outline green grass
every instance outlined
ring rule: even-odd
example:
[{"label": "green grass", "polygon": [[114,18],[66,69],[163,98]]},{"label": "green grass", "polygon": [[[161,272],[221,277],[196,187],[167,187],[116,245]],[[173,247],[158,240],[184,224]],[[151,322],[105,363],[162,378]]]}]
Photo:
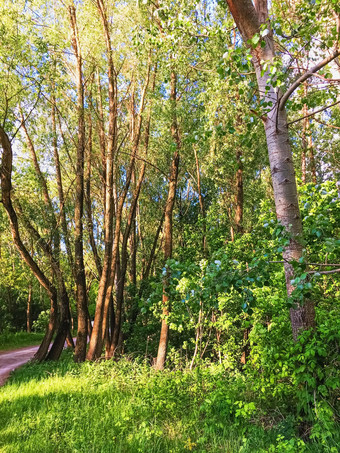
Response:
[{"label": "green grass", "polygon": [[43,333],[30,333],[24,332],[10,333],[6,333],[0,334],[0,352],[27,346],[31,346],[40,344],[41,340],[43,339],[44,335]]},{"label": "green grass", "polygon": [[[287,426],[283,423],[276,426],[269,426],[256,422],[252,410],[236,415],[241,392],[247,391],[242,376],[228,376],[221,368],[213,367],[188,371],[172,371],[156,372],[146,364],[128,361],[74,364],[67,350],[59,363],[29,364],[18,370],[0,391],[0,453],[26,452],[63,453],[73,452],[128,453],[200,452],[225,453],[241,452],[245,453],[264,452],[312,452],[331,451],[312,444],[307,447],[293,436],[286,439]],[[282,440],[276,440],[281,433]]]}]

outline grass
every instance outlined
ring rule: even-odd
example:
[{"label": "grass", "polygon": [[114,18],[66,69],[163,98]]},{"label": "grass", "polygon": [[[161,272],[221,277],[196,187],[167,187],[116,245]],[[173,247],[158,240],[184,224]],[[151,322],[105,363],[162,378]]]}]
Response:
[{"label": "grass", "polygon": [[245,387],[242,376],[228,376],[221,368],[213,367],[188,371],[171,371],[157,372],[145,364],[123,359],[116,363],[112,361],[97,363],[74,364],[70,353],[65,351],[61,360],[57,363],[29,364],[16,371],[10,380],[0,391],[0,453],[31,452],[39,453],[70,452],[130,453],[203,452],[221,453],[289,452],[296,453],[300,451],[315,452],[327,451],[315,445],[306,446],[294,437],[286,439],[284,433],[288,428],[283,424],[266,428],[254,422],[251,410],[237,415],[238,400]]},{"label": "grass", "polygon": [[39,345],[43,338],[44,334],[42,333],[33,333],[21,332],[11,333],[8,332],[0,334],[0,352],[27,346]]}]

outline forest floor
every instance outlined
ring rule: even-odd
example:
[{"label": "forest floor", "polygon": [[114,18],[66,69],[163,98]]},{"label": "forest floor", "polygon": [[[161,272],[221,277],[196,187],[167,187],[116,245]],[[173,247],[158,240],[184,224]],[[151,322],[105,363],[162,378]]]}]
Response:
[{"label": "forest floor", "polygon": [[313,441],[305,443],[297,435],[293,415],[277,413],[276,406],[264,414],[260,406],[246,400],[254,396],[249,385],[240,374],[231,373],[219,366],[198,367],[191,371],[184,369],[165,370],[160,373],[142,361],[123,358],[117,362],[111,361],[74,363],[71,351],[64,351],[59,362],[29,363],[16,370],[0,391],[0,453],[76,453],[184,453],[188,451],[204,453],[284,453],[318,453],[338,451],[337,437],[325,446]]}]

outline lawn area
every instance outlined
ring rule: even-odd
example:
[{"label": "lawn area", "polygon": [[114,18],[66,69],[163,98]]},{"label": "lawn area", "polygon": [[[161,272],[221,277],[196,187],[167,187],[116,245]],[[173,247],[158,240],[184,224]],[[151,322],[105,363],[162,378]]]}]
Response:
[{"label": "lawn area", "polygon": [[[148,365],[127,360],[77,364],[73,363],[71,354],[66,350],[58,363],[29,364],[17,370],[5,386],[0,389],[0,452],[6,453],[23,452],[61,452],[154,453],[195,451],[200,452],[241,452],[245,453],[264,452],[305,452],[338,451],[333,439],[334,449],[311,443],[306,444],[296,437],[289,415],[286,419],[262,419],[254,403],[250,401],[252,396],[242,375],[229,375],[220,366],[198,368],[191,372],[178,370],[157,372]],[[244,401],[248,394],[249,402]]]},{"label": "lawn area", "polygon": [[19,348],[21,347],[37,345],[40,344],[41,340],[43,339],[44,333],[35,333],[19,332],[14,333],[6,333],[0,334],[0,352]]}]

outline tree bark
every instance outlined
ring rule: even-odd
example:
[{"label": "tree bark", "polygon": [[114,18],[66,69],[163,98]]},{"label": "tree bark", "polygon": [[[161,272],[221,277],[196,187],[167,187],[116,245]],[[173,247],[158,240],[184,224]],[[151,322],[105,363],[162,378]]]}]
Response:
[{"label": "tree bark", "polygon": [[82,58],[77,24],[75,7],[72,4],[69,8],[70,21],[72,32],[72,36],[71,40],[76,59],[77,110],[78,120],[78,141],[77,146],[76,179],[75,210],[74,216],[75,224],[75,237],[74,241],[75,245],[75,252],[74,256],[76,287],[77,309],[77,317],[78,321],[77,338],[74,358],[76,362],[81,362],[85,360],[87,343],[87,298],[85,269],[83,253],[83,216],[84,194],[84,168],[85,146],[85,130],[84,107],[84,89],[82,77]]},{"label": "tree bark", "polygon": [[53,148],[54,161],[56,172],[56,178],[58,191],[61,227],[64,238],[68,261],[71,270],[74,278],[74,268],[73,257],[70,242],[68,231],[65,208],[65,201],[63,186],[60,163],[57,140],[56,119],[56,99],[53,93],[52,98],[52,110],[51,114],[52,118]]},{"label": "tree bark", "polygon": [[[301,161],[302,169],[302,181],[304,185],[306,182],[306,161],[307,153],[309,156],[310,170],[312,183],[317,185],[316,171],[315,160],[313,146],[313,141],[310,123],[308,116],[308,109],[306,104],[304,104],[303,111],[303,118],[302,145],[302,157]],[[304,82],[304,96],[307,97],[308,89],[307,82]]]},{"label": "tree bark", "polygon": [[117,101],[116,76],[112,56],[111,42],[108,24],[104,6],[102,0],[97,0],[96,4],[102,21],[108,61],[108,85],[109,107],[109,124],[107,144],[107,153],[105,158],[106,145],[105,140],[103,113],[101,97],[100,81],[98,75],[98,87],[100,122],[99,128],[100,132],[100,144],[103,167],[103,178],[105,178],[104,209],[104,253],[101,276],[100,278],[93,327],[87,357],[88,360],[94,360],[101,355],[103,343],[103,325],[105,298],[108,291],[112,292],[112,288],[109,288],[109,281],[112,264],[113,240],[113,218],[115,213],[114,204],[113,188],[114,160],[117,144],[116,129],[117,131]]},{"label": "tree bark", "polygon": [[31,334],[32,311],[31,313],[32,307],[32,283],[30,280],[28,290],[27,306],[26,315],[26,324],[27,332]]},{"label": "tree bark", "polygon": [[246,328],[244,331],[243,336],[243,349],[241,357],[241,362],[244,366],[246,364],[249,358],[250,351],[249,338],[250,328]]},{"label": "tree bark", "polygon": [[[306,184],[306,157],[308,146],[307,138],[308,122],[308,118],[304,118],[303,122],[302,139],[302,143],[301,164],[301,174],[302,184]],[[306,117],[307,115],[307,106],[308,105],[304,104],[303,111],[303,116]]]},{"label": "tree bark", "polygon": [[48,326],[43,340],[37,352],[34,356],[36,360],[41,361],[45,359],[56,327],[56,319],[58,311],[57,296],[57,292],[54,286],[45,275],[37,264],[33,259],[22,241],[20,236],[17,216],[12,204],[11,195],[12,185],[11,181],[12,169],[12,163],[13,155],[11,143],[4,129],[0,125],[0,142],[3,149],[2,162],[0,169],[2,200],[3,205],[7,213],[9,219],[12,237],[14,244],[21,256],[41,285],[46,291],[51,301],[51,306]]},{"label": "tree bark", "polygon": [[42,238],[36,228],[31,224],[29,220],[25,215],[18,200],[14,203],[16,203],[17,210],[24,225],[31,237],[38,245],[50,262],[53,274],[56,278],[58,286],[57,292],[59,303],[59,319],[56,337],[46,359],[58,360],[63,349],[66,337],[70,329],[70,303],[65,284],[58,257],[54,255],[51,245],[47,241]]},{"label": "tree bark", "polygon": [[[141,94],[135,138],[133,145],[130,161],[126,173],[125,183],[118,200],[115,214],[115,228],[111,254],[106,257],[106,251],[109,251],[105,244],[104,260],[102,278],[99,287],[94,324],[87,359],[92,360],[98,358],[101,354],[107,327],[109,322],[110,302],[112,295],[112,290],[116,272],[117,256],[119,252],[119,242],[121,231],[122,215],[124,204],[130,185],[140,139],[142,123],[142,114],[144,110],[146,92],[149,84],[150,74],[150,58],[148,68],[144,85]],[[109,137],[110,135],[110,125],[114,128],[112,138],[112,163],[113,161],[113,151],[115,148],[116,138],[115,134],[116,114],[116,86],[113,84],[114,80],[114,71],[113,62],[111,54],[111,44],[107,20],[104,8],[101,0],[97,1],[103,24],[109,61],[109,105],[110,113],[112,108],[112,114],[109,115]],[[113,182],[112,184],[112,194],[111,198],[112,202],[112,215],[114,211],[113,190]],[[113,228],[112,221],[106,228]],[[110,141],[108,147],[110,150]],[[107,175],[109,173],[107,168]],[[108,197],[106,201],[108,204]]]},{"label": "tree bark", "polygon": [[[173,70],[171,73],[171,88],[170,97],[172,114],[171,135],[176,148],[175,152],[174,152],[170,169],[169,187],[164,219],[164,228],[163,232],[164,240],[164,260],[165,262],[172,257],[172,246],[173,234],[172,229],[173,211],[175,202],[179,163],[179,153],[181,145],[178,127],[176,110],[177,96],[177,78],[176,74]],[[169,279],[169,274],[167,270],[163,283],[163,287],[162,306],[163,304],[162,315],[161,330],[155,369],[160,370],[164,368],[166,358],[169,335],[169,326],[167,320],[170,308],[170,301],[168,293]]]},{"label": "tree bark", "polygon": [[[37,175],[43,191],[44,202],[52,225],[50,229],[52,242],[54,247],[50,247],[26,218],[20,205],[19,201],[16,202],[19,213],[30,234],[37,242],[38,246],[40,246],[50,262],[54,273],[57,277],[58,287],[59,316],[57,334],[52,346],[48,354],[47,359],[56,360],[59,358],[64,346],[65,339],[70,329],[70,304],[59,262],[60,254],[60,237],[57,222],[52,203],[49,193],[46,179],[41,170],[38,160],[33,142],[29,134],[22,113],[22,123],[23,127],[34,166]],[[54,151],[56,154],[56,135],[53,140],[54,144]],[[53,117],[52,119],[52,127],[55,127],[55,122],[53,125]]]},{"label": "tree bark", "polygon": [[196,148],[194,146],[194,153],[196,166],[197,184],[197,188],[198,192],[200,209],[203,223],[202,247],[204,259],[205,258],[207,257],[207,248],[206,227],[206,215],[204,201],[202,194],[201,185],[201,181],[199,164],[197,152]]},{"label": "tree bark", "polygon": [[[254,6],[251,0],[226,0],[233,17],[245,43],[250,42],[254,35],[260,34],[260,26],[265,23],[268,28],[268,33],[265,37],[261,38],[264,43],[264,47],[258,44],[256,48],[251,49],[260,97],[272,107],[264,116],[264,124],[274,191],[277,218],[285,228],[290,236],[289,244],[285,248],[283,253],[287,292],[289,297],[294,289],[291,281],[295,273],[291,262],[302,258],[302,224],[299,209],[296,182],[284,103],[280,103],[281,95],[280,91],[276,91],[270,81],[270,72],[262,70],[262,61],[273,62],[276,56],[273,35],[270,27],[267,0],[256,0]],[[307,300],[302,303],[297,303],[290,311],[293,336],[295,340],[300,331],[314,326],[315,321],[314,306],[312,302]]]},{"label": "tree bark", "polygon": [[[49,194],[46,180],[40,168],[34,145],[28,132],[24,118],[23,113],[21,113],[22,121],[22,127],[24,131],[26,138],[27,143],[31,156],[36,174],[37,174],[42,190],[45,204],[49,214],[51,215],[54,212],[51,200]],[[53,220],[53,228],[56,228],[55,222],[55,217]]]},{"label": "tree bark", "polygon": [[124,289],[127,267],[128,260],[127,247],[133,221],[135,217],[136,208],[145,173],[145,163],[143,161],[138,180],[132,199],[126,226],[123,237],[120,267],[120,277],[118,282],[117,301],[115,316],[115,322],[114,331],[110,353],[111,357],[115,352],[117,347],[121,329],[122,311],[124,296]]},{"label": "tree bark", "polygon": [[238,149],[236,156],[237,167],[236,176],[236,184],[235,207],[235,225],[237,233],[243,233],[243,202],[244,198],[243,187],[243,173],[242,152]]},{"label": "tree bark", "polygon": [[[164,219],[164,211],[158,226],[150,253],[147,263],[144,270],[142,272],[140,285],[138,293],[138,299],[141,299],[145,288],[145,282],[149,277],[156,250],[159,237],[163,225]],[[136,323],[138,315],[139,310],[138,309],[138,305],[139,304],[135,303],[132,308],[129,323],[129,329],[128,336],[130,336]]]},{"label": "tree bark", "polygon": [[102,265],[100,257],[98,251],[96,241],[94,235],[94,231],[92,213],[91,181],[92,163],[92,122],[90,114],[89,117],[88,123],[89,127],[89,131],[88,144],[86,156],[86,166],[84,178],[85,178],[85,200],[87,223],[87,229],[94,260],[99,278],[101,277],[102,271]]},{"label": "tree bark", "polygon": [[[101,166],[100,173],[102,180],[102,193],[103,209],[105,212],[106,202],[106,197],[107,193],[106,184],[107,181],[106,176],[107,167],[106,156],[106,152],[107,148],[106,143],[105,128],[102,98],[101,80],[100,79],[99,71],[97,68],[97,87],[98,95],[97,93],[98,105],[98,112],[97,119],[98,117],[97,127],[98,131],[99,139],[101,162]],[[111,99],[111,103],[109,106],[111,117],[114,110],[115,100],[113,95],[115,91],[113,87],[114,87],[113,73],[112,67],[109,71],[109,83],[113,86],[108,88],[110,88],[109,95],[114,98]],[[109,131],[109,140],[112,140],[114,138],[112,129],[114,129],[113,124],[111,124],[111,131]],[[112,117],[111,121],[114,122],[114,118]],[[105,229],[105,222],[104,227]]]},{"label": "tree bark", "polygon": [[54,211],[52,202],[50,197],[46,179],[40,167],[35,148],[32,140],[28,132],[23,114],[21,111],[22,121],[22,127],[24,131],[26,138],[28,147],[30,152],[34,167],[36,173],[40,184],[42,189],[44,202],[46,209],[49,226],[45,228],[45,233],[50,235],[51,242],[53,240],[55,251],[54,249],[55,256],[59,257],[60,249],[60,237],[58,228],[57,221]]},{"label": "tree bark", "polygon": [[314,185],[318,184],[317,183],[316,168],[314,153],[313,144],[313,139],[310,130],[310,133],[308,139],[308,144],[309,154],[310,164],[311,178]]},{"label": "tree bark", "polygon": [[[131,227],[130,244],[130,270],[129,274],[130,278],[130,281],[134,288],[133,292],[135,292],[137,281],[137,250],[138,244],[136,232],[136,213],[135,211],[133,218]],[[133,178],[133,182],[134,188],[136,183],[135,178],[135,172],[134,170]]]},{"label": "tree bark", "polygon": [[[117,281],[118,286],[116,296],[116,305],[114,326],[110,351],[108,356],[113,357],[117,349],[121,335],[122,310],[124,299],[124,290],[128,260],[127,248],[133,222],[135,218],[137,205],[145,173],[146,163],[147,162],[143,161],[140,171],[139,177],[133,193],[127,221],[123,236],[121,258],[119,261],[119,277]],[[134,148],[133,157],[136,154],[140,139],[142,119],[141,114],[144,108],[144,102],[147,86],[148,88],[150,73],[150,60],[148,71],[141,98],[138,120],[135,123],[135,115],[133,109],[131,112],[131,139],[134,144]],[[123,196],[125,200],[130,182],[135,176],[135,159],[130,164],[129,175]],[[149,132],[151,113],[150,110],[146,125],[145,140],[145,155],[147,155],[149,140]],[[121,206],[121,199],[118,207],[119,219],[121,218],[122,204]],[[115,234],[118,232],[117,227]],[[119,253],[119,247],[117,257]]]}]

